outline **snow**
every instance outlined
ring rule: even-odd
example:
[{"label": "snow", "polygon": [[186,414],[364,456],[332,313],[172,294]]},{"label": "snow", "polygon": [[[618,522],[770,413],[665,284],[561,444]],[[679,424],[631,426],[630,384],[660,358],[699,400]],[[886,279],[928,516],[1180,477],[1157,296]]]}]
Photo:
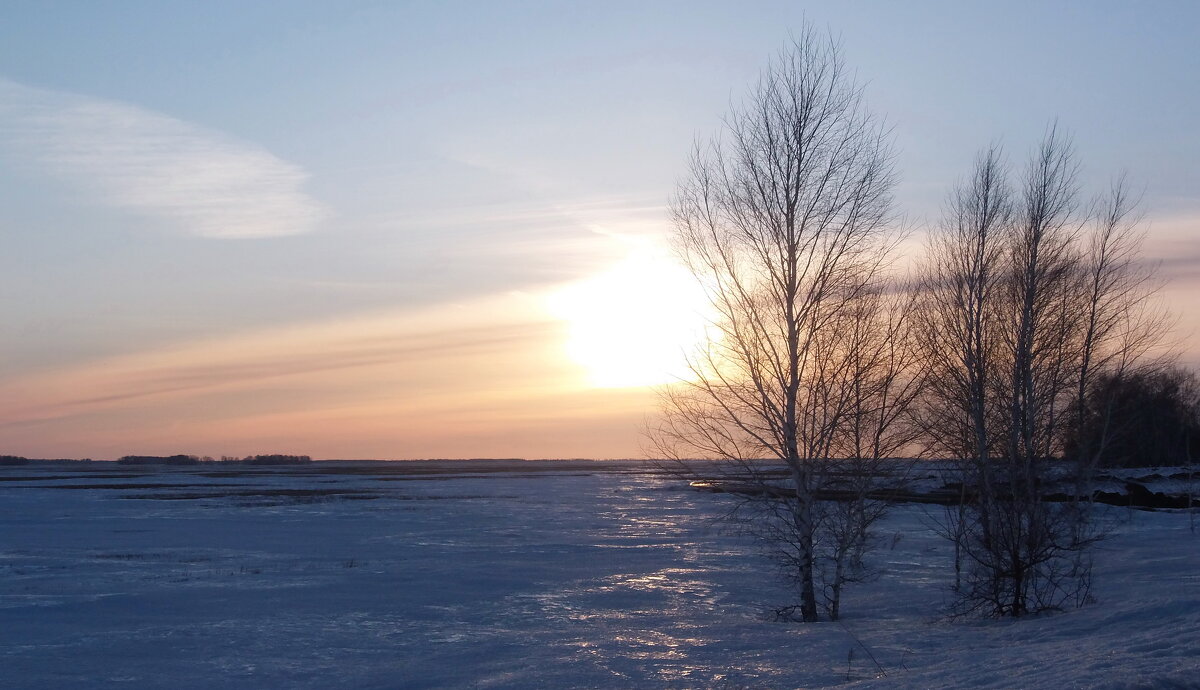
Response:
[{"label": "snow", "polygon": [[6,688],[81,687],[195,688],[650,687],[1200,687],[1200,542],[1185,513],[1105,509],[1112,533],[1096,553],[1095,605],[1061,614],[1018,621],[949,620],[938,615],[952,578],[949,547],[928,528],[938,506],[898,506],[881,528],[880,579],[847,591],[843,624],[789,624],[770,621],[768,610],[791,601],[756,546],[719,528],[730,496],[692,491],[683,483],[616,462],[456,463],[392,465],[322,463],[296,468],[87,468],[32,466],[0,468],[0,685]]}]

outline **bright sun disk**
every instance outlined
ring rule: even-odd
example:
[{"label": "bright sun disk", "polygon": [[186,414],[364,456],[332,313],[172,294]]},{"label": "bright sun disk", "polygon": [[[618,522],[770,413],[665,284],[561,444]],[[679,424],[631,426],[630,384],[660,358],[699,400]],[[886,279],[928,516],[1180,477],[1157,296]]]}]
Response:
[{"label": "bright sun disk", "polygon": [[687,357],[706,334],[708,303],[702,290],[692,275],[664,252],[647,246],[637,246],[622,260],[601,273],[569,285],[553,294],[548,301],[549,312],[568,323],[566,353],[570,359],[585,368],[591,386],[608,388],[654,385],[689,377]]}]

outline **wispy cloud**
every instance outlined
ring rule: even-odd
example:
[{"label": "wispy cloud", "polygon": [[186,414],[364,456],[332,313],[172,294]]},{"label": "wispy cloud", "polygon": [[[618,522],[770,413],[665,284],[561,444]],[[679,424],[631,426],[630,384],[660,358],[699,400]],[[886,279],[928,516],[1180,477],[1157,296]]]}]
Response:
[{"label": "wispy cloud", "polygon": [[280,159],[258,145],[241,141],[222,133],[132,105],[31,87],[0,78],[0,145],[91,197],[94,201],[133,211],[180,231],[212,238],[253,238],[283,236],[312,231],[328,211],[301,190],[308,174],[295,164]]},{"label": "wispy cloud", "polygon": [[1145,248],[1147,258],[1158,266],[1160,278],[1165,280],[1194,282],[1200,275],[1200,249],[1197,245],[1197,238],[1200,238],[1200,211],[1192,213],[1150,218],[1145,224],[1148,230],[1147,240]]},{"label": "wispy cloud", "polygon": [[[305,381],[328,394],[330,384],[368,392],[386,379],[395,390],[420,389],[424,396],[462,394],[465,389],[478,393],[481,383],[465,373],[469,362],[492,363],[499,357],[508,357],[508,368],[491,376],[492,381],[508,379],[521,361],[544,370],[554,342],[550,318],[538,311],[538,299],[532,296],[509,294],[464,304],[359,315],[272,328],[118,356],[55,371],[36,373],[0,382],[0,427],[120,408],[142,408],[214,393],[250,394],[281,381]],[[529,350],[538,350],[535,359],[525,355]]]}]

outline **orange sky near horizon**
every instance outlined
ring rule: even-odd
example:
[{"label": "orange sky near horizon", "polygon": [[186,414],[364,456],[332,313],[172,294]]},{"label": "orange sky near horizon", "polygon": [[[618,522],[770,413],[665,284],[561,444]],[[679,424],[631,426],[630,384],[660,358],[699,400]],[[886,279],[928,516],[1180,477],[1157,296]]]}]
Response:
[{"label": "orange sky near horizon", "polygon": [[[678,296],[688,294],[686,280],[659,252],[646,253],[637,242],[625,257],[597,274],[538,294],[515,292],[476,300],[405,310],[393,310],[250,332],[101,359],[77,366],[31,373],[0,382],[0,442],[6,453],[37,457],[90,457],[109,460],[126,454],[242,455],[281,452],[325,458],[409,459],[439,457],[641,457],[640,430],[656,401],[651,385],[669,380],[671,367],[649,368],[682,351],[677,317],[688,309]],[[677,282],[664,282],[658,260]]]},{"label": "orange sky near horizon", "polygon": [[897,267],[913,262],[924,228],[936,225],[946,194],[988,142],[1000,142],[1016,172],[1052,122],[1069,132],[1078,156],[1082,204],[1125,169],[1149,233],[1144,253],[1164,283],[1160,298],[1178,319],[1171,345],[1186,365],[1200,366],[1200,145],[1195,31],[1200,5],[1139,3],[941,4],[780,2],[444,3],[241,3],[15,3],[0,25],[0,454],[111,459],[126,455],[303,453],[317,458],[642,457],[642,429],[657,409],[654,386],[683,373],[682,354],[701,335],[706,311],[695,284],[669,256],[669,200],[696,144],[720,130],[723,116],[800,26],[830,27],[869,104],[895,136],[896,212],[913,231]]},{"label": "orange sky near horizon", "polygon": [[[403,459],[489,457],[558,458],[643,458],[643,428],[657,408],[655,387],[683,371],[667,362],[671,353],[681,353],[696,334],[666,316],[699,308],[686,276],[659,246],[608,238],[624,247],[627,255],[588,277],[535,294],[516,291],[486,298],[408,310],[388,310],[226,336],[95,360],[78,366],[29,373],[0,382],[0,445],[5,453],[37,457],[87,457],[110,460],[127,454],[237,456],[264,453],[295,453],[326,459]],[[1172,339],[1185,364],[1200,362],[1192,337],[1200,323],[1193,302],[1199,286],[1196,261],[1186,261],[1194,223],[1189,218],[1152,222],[1146,256],[1161,257],[1162,299],[1179,319]],[[600,341],[600,348],[580,348],[589,338]],[[634,379],[611,378],[626,369]],[[692,325],[703,317],[692,311]]]}]

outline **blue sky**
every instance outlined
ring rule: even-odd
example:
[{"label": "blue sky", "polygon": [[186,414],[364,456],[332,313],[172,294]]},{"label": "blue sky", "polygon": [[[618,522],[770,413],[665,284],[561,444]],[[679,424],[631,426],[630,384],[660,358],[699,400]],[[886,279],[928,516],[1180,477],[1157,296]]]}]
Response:
[{"label": "blue sky", "polygon": [[[594,389],[560,354],[571,329],[539,300],[564,285],[628,273],[670,228],[664,208],[693,140],[710,133],[769,58],[806,19],[841,36],[846,60],[865,84],[869,106],[895,127],[899,210],[918,224],[936,219],[944,193],[986,143],[999,139],[1018,163],[1055,118],[1075,136],[1086,189],[1097,191],[1122,170],[1143,195],[1151,256],[1162,258],[1187,357],[1194,320],[1188,312],[1200,261],[1200,48],[1200,6],[1194,3],[412,2],[340,3],[304,2],[8,2],[0,15],[0,269],[8,280],[1,294],[0,389],[11,399],[0,412],[0,453],[97,455],[148,452],[250,453],[295,450],[323,456],[534,455],[637,455],[637,423],[653,401],[645,390]],[[475,419],[450,442],[439,424]],[[294,352],[294,361],[281,367],[278,352]],[[514,382],[496,369],[528,373]]]}]

